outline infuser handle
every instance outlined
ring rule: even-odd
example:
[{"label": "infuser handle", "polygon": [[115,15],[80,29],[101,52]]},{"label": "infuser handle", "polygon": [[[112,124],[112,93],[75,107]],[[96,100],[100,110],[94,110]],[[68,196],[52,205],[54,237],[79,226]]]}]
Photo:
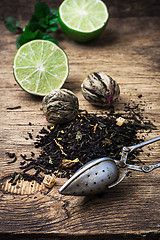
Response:
[{"label": "infuser handle", "polygon": [[155,169],[160,167],[160,163],[155,164],[142,166],[133,165],[129,164],[125,165],[127,166],[127,169],[136,171],[140,171],[146,173],[148,173],[154,170]]},{"label": "infuser handle", "polygon": [[145,166],[142,166],[142,171],[146,173],[150,172],[155,169],[160,167],[160,163],[157,163],[157,164]]},{"label": "infuser handle", "polygon": [[160,136],[159,136],[157,137],[156,137],[147,141],[141,143],[136,145],[127,147],[123,147],[122,152],[121,158],[120,161],[120,167],[125,167],[126,165],[127,158],[129,153],[136,149],[152,143],[160,140]]},{"label": "infuser handle", "polygon": [[128,152],[131,152],[136,149],[144,146],[152,143],[160,140],[160,136],[156,137],[147,141],[141,143],[133,146],[128,147],[130,151]]}]

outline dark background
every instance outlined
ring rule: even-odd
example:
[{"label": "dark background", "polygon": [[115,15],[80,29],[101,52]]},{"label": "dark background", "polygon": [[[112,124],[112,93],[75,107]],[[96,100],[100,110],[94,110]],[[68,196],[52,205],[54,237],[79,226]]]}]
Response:
[{"label": "dark background", "polygon": [[[160,0],[104,0],[107,6],[109,11],[110,17],[115,17],[113,18],[120,17],[124,18],[127,17],[133,17],[160,16]],[[29,20],[34,10],[34,6],[37,0],[1,0],[0,3],[0,20],[4,20],[6,16],[12,16],[20,20]],[[41,2],[45,2],[48,6],[50,8],[58,8],[62,1],[63,0],[44,0]]]}]

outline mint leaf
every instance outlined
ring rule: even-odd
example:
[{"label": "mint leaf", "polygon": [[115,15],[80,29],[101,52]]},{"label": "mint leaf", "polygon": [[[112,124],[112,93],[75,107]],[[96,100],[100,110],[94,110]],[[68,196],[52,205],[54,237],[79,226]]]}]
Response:
[{"label": "mint leaf", "polygon": [[58,16],[58,9],[50,9],[50,12],[51,14],[56,16],[57,18]]},{"label": "mint leaf", "polygon": [[49,26],[48,30],[51,31],[56,31],[57,30],[59,25],[58,16],[58,9],[50,9],[50,13],[52,13],[46,17],[48,17],[49,25]]},{"label": "mint leaf", "polygon": [[49,15],[48,17],[47,15],[47,20],[49,24],[49,25],[56,24],[54,23],[58,24],[58,18],[57,17],[53,15]]},{"label": "mint leaf", "polygon": [[53,24],[46,29],[49,31],[53,31],[53,32],[57,30],[58,28],[58,23],[55,23]]},{"label": "mint leaf", "polygon": [[37,15],[32,15],[31,20],[30,18],[29,24],[38,23],[39,21],[39,19],[35,16]]},{"label": "mint leaf", "polygon": [[19,32],[20,28],[19,25],[20,25],[18,20],[14,18],[9,16],[9,17],[6,18],[4,22],[5,27],[11,32],[15,33]]},{"label": "mint leaf", "polygon": [[41,19],[39,22],[39,23],[43,28],[47,29],[48,27],[48,23],[47,19]]},{"label": "mint leaf", "polygon": [[42,39],[43,35],[42,31],[38,30],[33,33],[29,31],[22,33],[24,34],[19,35],[18,39],[17,37],[17,41],[16,45],[17,43],[17,48],[19,48],[24,44],[32,40],[38,39]]},{"label": "mint leaf", "polygon": [[59,23],[58,22],[58,18],[54,16],[50,15],[48,15],[45,19],[41,19],[40,22],[39,22],[42,27],[46,28],[46,30],[51,31],[56,31],[58,28]]},{"label": "mint leaf", "polygon": [[43,2],[37,2],[35,6],[35,16],[39,19],[45,18],[50,12],[50,11],[47,5]]},{"label": "mint leaf", "polygon": [[50,35],[45,33],[43,33],[42,39],[45,40],[51,41],[52,42],[56,44],[57,45],[58,45],[57,41]]},{"label": "mint leaf", "polygon": [[37,22],[33,23],[30,23],[26,26],[25,26],[23,30],[24,30],[24,32],[30,31],[31,32],[35,32],[37,30],[46,31],[44,27]]},{"label": "mint leaf", "polygon": [[7,29],[12,32],[17,33],[21,33],[17,39],[16,46],[17,44],[17,48],[19,48],[24,44],[32,40],[39,39],[48,40],[58,45],[57,41],[51,36],[48,34],[44,32],[49,31],[53,31],[53,32],[57,30],[59,25],[58,18],[58,9],[49,9],[47,5],[44,2],[38,1],[35,5],[34,13],[31,18],[28,24],[23,29],[19,27],[19,22],[16,18],[10,17],[6,18],[4,23]]},{"label": "mint leaf", "polygon": [[[39,29],[45,32],[45,30],[54,31],[56,31],[58,27],[59,23],[58,22],[58,9],[52,9],[50,10],[46,4],[41,2],[37,2],[35,6],[35,13],[32,17],[29,23],[29,25],[32,24],[36,24],[33,26],[37,26],[37,29]],[[38,25],[39,23],[39,27]]]}]

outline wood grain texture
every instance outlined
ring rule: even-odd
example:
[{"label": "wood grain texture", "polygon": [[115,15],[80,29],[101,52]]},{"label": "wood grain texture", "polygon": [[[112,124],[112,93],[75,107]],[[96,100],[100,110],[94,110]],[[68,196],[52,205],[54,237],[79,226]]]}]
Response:
[{"label": "wood grain texture", "polygon": [[[31,150],[38,155],[38,151],[34,147],[33,141],[38,133],[47,123],[40,108],[42,98],[32,96],[24,92],[15,82],[12,72],[12,61],[17,50],[15,44],[17,36],[13,35],[6,30],[1,21],[0,30],[3,35],[0,44],[0,102],[1,106],[0,125],[1,134],[0,139],[0,188],[0,232],[3,239],[20,238],[27,239],[31,236],[37,238],[54,239],[82,239],[86,238],[91,239],[152,239],[158,239],[160,235],[160,184],[159,169],[146,175],[138,172],[133,172],[119,185],[100,197],[73,197],[59,195],[58,190],[67,179],[58,179],[54,188],[50,191],[34,182],[29,183],[21,181],[17,186],[11,187],[8,176],[19,169],[20,153],[30,155]],[[144,107],[144,116],[149,118],[157,126],[157,130],[152,131],[147,137],[148,139],[159,135],[160,125],[160,63],[159,59],[160,53],[160,35],[159,31],[160,17],[142,17],[140,18],[111,18],[104,33],[96,40],[88,44],[78,44],[70,40],[60,32],[55,35],[60,45],[65,51],[69,57],[70,73],[64,87],[70,89],[78,96],[81,109],[86,109],[91,112],[101,112],[105,110],[94,107],[85,100],[81,93],[80,86],[84,78],[92,71],[104,71],[117,80],[121,89],[121,96],[115,107],[118,111],[123,109],[123,104],[134,101]],[[150,157],[147,157],[148,147],[143,148],[145,152],[141,154],[141,160],[148,164],[160,161],[160,146],[158,142],[152,145],[153,148]],[[7,152],[15,152],[19,159],[13,164],[8,164]],[[26,140],[29,131],[33,134],[33,139]],[[142,93],[142,98],[137,97]]]},{"label": "wood grain texture", "polygon": [[[159,16],[160,8],[159,0],[131,0],[133,1],[127,0],[120,1],[118,0],[103,0],[106,4],[108,8],[111,17],[118,17],[122,18],[131,17],[144,17],[155,16]],[[12,16],[19,19],[20,20],[29,20],[33,13],[35,4],[37,0],[28,0],[27,2],[24,0],[1,0],[0,3],[0,20],[4,20],[7,16]],[[61,3],[64,0],[56,0],[58,1],[50,0],[42,0],[51,8],[58,8]]]}]

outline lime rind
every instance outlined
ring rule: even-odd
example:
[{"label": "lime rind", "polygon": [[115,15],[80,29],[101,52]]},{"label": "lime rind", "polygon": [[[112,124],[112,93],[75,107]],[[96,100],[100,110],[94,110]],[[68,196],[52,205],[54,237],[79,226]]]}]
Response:
[{"label": "lime rind", "polygon": [[67,78],[69,73],[68,60],[67,56],[63,50],[53,43],[49,41],[45,40],[34,40],[27,43],[22,46],[17,52],[15,56],[13,66],[13,70],[14,76],[19,85],[27,92],[35,95],[44,96],[49,93],[56,89],[60,89],[63,85]]}]

